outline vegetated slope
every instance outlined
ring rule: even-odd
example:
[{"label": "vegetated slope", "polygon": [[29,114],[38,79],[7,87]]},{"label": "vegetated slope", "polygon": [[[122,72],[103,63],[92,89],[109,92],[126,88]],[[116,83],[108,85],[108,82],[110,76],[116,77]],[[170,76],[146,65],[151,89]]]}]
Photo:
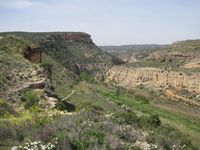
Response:
[{"label": "vegetated slope", "polygon": [[[24,49],[29,45],[24,41],[23,41],[19,38],[11,37],[13,36],[10,36],[0,39],[0,69],[0,85],[1,83],[0,92],[2,97],[7,97],[8,99],[10,95],[17,94],[12,92],[14,92],[21,89],[23,85],[24,87],[26,82],[30,82],[31,84],[31,80],[36,80],[35,77],[36,73],[38,69],[38,66],[29,62],[28,60],[24,59],[21,53],[22,53],[22,49]],[[38,77],[38,80],[42,80],[42,79]]]},{"label": "vegetated slope", "polygon": [[12,32],[10,33],[1,33],[0,36],[10,35],[14,35],[31,41],[40,45],[43,51],[44,52],[66,67],[78,74],[82,72],[86,72],[91,75],[95,76],[100,79],[105,75],[105,73],[111,66],[121,64],[124,62],[118,58],[100,50],[92,41],[92,40],[88,34],[79,32],[63,32],[41,33],[36,33],[16,32]]},{"label": "vegetated slope", "polygon": [[39,88],[43,88],[46,82],[46,80],[44,70],[43,66],[44,67],[51,65],[52,69],[56,70],[52,73],[51,77],[52,77],[54,82],[53,83],[55,87],[57,85],[56,80],[60,75],[60,78],[65,78],[61,84],[60,82],[60,89],[64,84],[66,88],[67,87],[68,87],[76,82],[77,78],[75,74],[68,69],[64,67],[60,64],[55,61],[49,56],[47,56],[44,52],[41,65],[33,63],[23,57],[24,50],[28,47],[30,47],[38,44],[31,41],[26,40],[20,37],[12,36],[7,36],[0,39],[0,50],[1,55],[0,64],[1,69],[0,72],[0,81],[1,85],[0,89],[1,97],[13,99],[9,96],[14,96],[15,98],[14,99],[18,98],[17,96],[17,92],[21,92],[22,90],[30,87]]},{"label": "vegetated slope", "polygon": [[169,46],[167,45],[159,45],[153,44],[151,45],[130,45],[114,46],[100,46],[101,49],[110,53],[118,57],[126,62],[131,63],[135,62],[139,59],[145,58],[146,57],[151,53],[159,49],[166,48]]},{"label": "vegetated slope", "polygon": [[[30,42],[35,45],[34,40],[28,39],[24,40],[24,37],[11,36],[0,39],[7,42],[2,42],[0,48],[0,64],[1,68],[0,73],[3,80],[1,83],[2,86],[0,98],[0,149],[9,149],[16,145],[22,145],[22,147],[37,146],[53,147],[57,149],[126,149],[145,149],[152,148],[169,149],[173,147],[191,149],[195,149],[191,142],[186,136],[176,129],[168,125],[162,124],[163,118],[169,120],[177,118],[179,122],[188,122],[188,118],[170,113],[166,111],[153,108],[148,99],[141,95],[135,95],[130,93],[125,89],[108,84],[96,83],[93,78],[87,74],[81,73],[79,77],[68,69],[68,65],[58,60],[58,57],[53,57],[53,54],[46,52],[49,46],[43,45],[45,49],[42,58],[42,62],[39,64],[32,63],[25,59],[22,54],[23,49],[31,46]],[[192,124],[187,123],[189,129],[192,128],[199,132],[199,122],[194,119]],[[50,39],[44,40],[44,44],[55,44],[50,35]],[[191,141],[198,146],[197,141],[199,136],[190,137]],[[68,57],[76,60],[78,56]],[[87,60],[90,64],[94,61]],[[161,121],[157,114],[161,115]]]}]

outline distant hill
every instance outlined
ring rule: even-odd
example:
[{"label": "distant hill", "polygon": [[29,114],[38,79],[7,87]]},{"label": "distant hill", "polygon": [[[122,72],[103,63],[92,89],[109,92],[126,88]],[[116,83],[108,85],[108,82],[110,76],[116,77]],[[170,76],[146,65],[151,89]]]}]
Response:
[{"label": "distant hill", "polygon": [[147,50],[153,50],[157,49],[164,48],[168,47],[170,45],[165,45],[149,44],[146,44],[142,45],[129,45],[113,46],[100,46],[101,49],[105,51],[112,52],[120,53],[125,52],[137,51],[142,50],[142,51]]},{"label": "distant hill", "polygon": [[146,57],[151,53],[154,51],[165,48],[167,48],[170,46],[168,45],[158,45],[154,44],[150,45],[146,44],[147,45],[130,45],[114,46],[100,46],[101,49],[110,53],[127,62],[131,63],[137,61],[139,59]]}]

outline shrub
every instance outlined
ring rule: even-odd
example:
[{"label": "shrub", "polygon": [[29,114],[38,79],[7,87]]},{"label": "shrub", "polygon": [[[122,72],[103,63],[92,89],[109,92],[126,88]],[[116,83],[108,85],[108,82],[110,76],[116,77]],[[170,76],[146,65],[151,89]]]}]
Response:
[{"label": "shrub", "polygon": [[149,100],[145,97],[141,95],[137,95],[136,94],[135,99],[143,104],[149,104]]},{"label": "shrub", "polygon": [[83,82],[84,81],[91,83],[94,83],[95,81],[95,79],[86,73],[85,72],[81,72],[80,74],[80,78]]},{"label": "shrub", "polygon": [[136,116],[137,115],[133,112],[127,112],[123,113],[120,113],[115,115],[114,120],[118,122],[118,123],[122,123],[134,125],[136,127],[140,127],[140,118]]},{"label": "shrub", "polygon": [[41,136],[41,139],[45,142],[47,142],[54,138],[56,134],[56,127],[45,126],[42,130],[41,133],[40,138]]},{"label": "shrub", "polygon": [[93,130],[88,130],[84,133],[86,136],[90,136],[96,138],[97,138],[98,142],[100,145],[104,144],[105,136],[105,134],[101,132]]},{"label": "shrub", "polygon": [[124,114],[125,122],[129,124],[133,124],[134,122],[138,121],[138,118],[134,112],[128,112]]},{"label": "shrub", "polygon": [[188,140],[186,136],[180,133],[178,130],[171,127],[167,125],[163,125],[161,126],[155,130],[150,132],[146,139],[148,143],[153,143],[157,145],[158,145],[159,148],[157,149],[172,149],[195,150],[196,148],[192,145],[190,140]]},{"label": "shrub", "polygon": [[52,66],[52,64],[46,63],[42,63],[41,62],[40,67],[44,68],[48,68],[48,67]]},{"label": "shrub", "polygon": [[102,92],[102,95],[109,98],[116,99],[117,98],[115,93],[111,92]]},{"label": "shrub", "polygon": [[83,150],[93,148],[96,146],[94,145],[103,145],[105,142],[105,134],[101,132],[90,129],[88,130],[87,130],[82,133],[80,138],[78,139],[74,139],[73,141],[73,145],[75,149],[79,150]]},{"label": "shrub", "polygon": [[56,105],[56,107],[58,110],[72,112],[76,110],[76,106],[73,104],[69,102],[65,101],[59,101]]},{"label": "shrub", "polygon": [[39,100],[39,96],[38,98],[37,94],[30,90],[28,90],[24,92],[23,93],[21,98],[23,102],[24,100],[25,104],[25,108],[29,108],[38,104]]},{"label": "shrub", "polygon": [[16,132],[14,127],[11,123],[6,121],[7,122],[1,122],[0,125],[0,141],[8,139],[15,139],[16,137]]},{"label": "shrub", "polygon": [[149,116],[142,116],[140,120],[140,122],[143,128],[145,128],[150,129],[159,127],[161,124],[161,122],[158,115],[151,115]]},{"label": "shrub", "polygon": [[73,145],[74,149],[79,150],[84,150],[88,148],[89,147],[89,143],[87,141],[83,141],[76,139],[73,141]]},{"label": "shrub", "polygon": [[0,116],[4,116],[8,114],[12,114],[16,112],[15,111],[14,108],[10,105],[4,100],[0,98]]},{"label": "shrub", "polygon": [[150,126],[157,127],[161,125],[161,122],[158,115],[150,115],[149,122]]},{"label": "shrub", "polygon": [[52,120],[52,118],[45,115],[43,116],[38,115],[40,114],[36,114],[36,116],[35,114],[33,118],[37,127],[44,127],[46,124],[51,122]]},{"label": "shrub", "polygon": [[115,93],[116,97],[118,98],[121,94],[121,92],[120,87],[117,87]]}]

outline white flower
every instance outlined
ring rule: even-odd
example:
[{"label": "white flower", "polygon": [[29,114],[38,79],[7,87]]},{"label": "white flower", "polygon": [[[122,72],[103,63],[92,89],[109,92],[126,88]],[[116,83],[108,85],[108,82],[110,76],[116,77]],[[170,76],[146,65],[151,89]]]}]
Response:
[{"label": "white flower", "polygon": [[41,145],[41,150],[46,150],[46,146],[45,145]]},{"label": "white flower", "polygon": [[13,150],[17,150],[19,148],[16,146],[14,146],[10,149]]}]

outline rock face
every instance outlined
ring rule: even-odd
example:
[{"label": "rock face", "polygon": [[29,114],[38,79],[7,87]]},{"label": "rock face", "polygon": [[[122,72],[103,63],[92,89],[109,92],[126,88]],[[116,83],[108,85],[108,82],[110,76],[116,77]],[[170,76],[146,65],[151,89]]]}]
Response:
[{"label": "rock face", "polygon": [[200,57],[199,59],[193,60],[190,62],[184,65],[183,68],[189,68],[187,69],[196,68],[200,68]]},{"label": "rock face", "polygon": [[116,57],[111,55],[108,53],[104,52],[100,49],[93,43],[90,35],[85,33],[76,32],[69,33],[65,32],[67,33],[50,34],[46,40],[40,45],[43,45],[44,52],[53,57],[59,62],[66,67],[78,74],[82,72],[86,72],[91,75],[95,77],[102,79],[108,69],[115,65],[121,64],[124,62],[123,61]]},{"label": "rock face", "polygon": [[169,91],[169,90],[173,91],[171,96],[175,97],[179,96],[178,99],[184,100],[188,103],[200,106],[200,73],[195,73],[187,74],[180,72],[171,71],[163,70],[156,68],[129,68],[121,66],[117,67],[114,67],[110,69],[107,73],[107,78],[108,80],[117,82],[120,85],[125,87],[129,87],[129,88],[143,85],[149,89],[156,90],[162,90],[164,94],[166,91],[166,96]]},{"label": "rock face", "polygon": [[67,41],[72,41],[81,42],[92,43],[92,40],[90,35],[86,33],[78,32],[74,32],[76,33],[64,33],[64,39]]},{"label": "rock face", "polygon": [[92,36],[88,34],[83,32],[60,32],[56,33],[50,33],[46,35],[48,41],[49,40],[57,40],[71,42],[82,42],[86,43],[90,44],[88,43],[93,43],[91,37]]},{"label": "rock face", "polygon": [[41,61],[42,56],[42,52],[40,48],[38,47],[33,48],[29,47],[24,50],[23,51],[23,56],[31,62],[34,63],[40,63]]}]

